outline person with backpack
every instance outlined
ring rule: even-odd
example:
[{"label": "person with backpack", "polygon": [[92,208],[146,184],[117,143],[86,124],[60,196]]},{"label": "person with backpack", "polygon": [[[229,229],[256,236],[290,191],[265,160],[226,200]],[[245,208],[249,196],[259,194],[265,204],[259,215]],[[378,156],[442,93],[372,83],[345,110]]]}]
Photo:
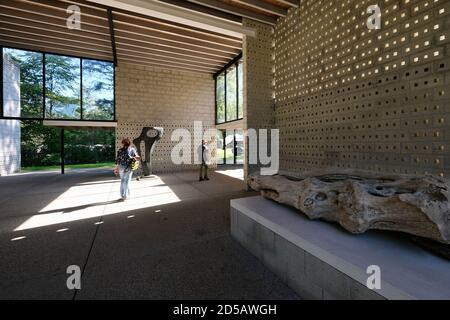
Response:
[{"label": "person with backpack", "polygon": [[122,140],[122,147],[118,150],[116,159],[114,172],[116,176],[119,175],[121,180],[120,189],[121,200],[124,201],[128,200],[130,196],[130,184],[133,175],[133,171],[136,170],[139,164],[140,157],[137,152],[135,147],[132,146],[129,139],[126,138]]}]

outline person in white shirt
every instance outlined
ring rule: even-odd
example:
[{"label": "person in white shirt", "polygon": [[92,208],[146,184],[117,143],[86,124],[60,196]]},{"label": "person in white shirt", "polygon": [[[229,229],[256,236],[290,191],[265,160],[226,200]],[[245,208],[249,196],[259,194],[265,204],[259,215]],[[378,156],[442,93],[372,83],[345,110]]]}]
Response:
[{"label": "person in white shirt", "polygon": [[210,180],[208,176],[208,169],[210,162],[210,158],[208,146],[206,144],[205,140],[202,140],[202,143],[200,147],[199,145],[198,151],[199,159],[201,160],[200,173],[199,181]]}]

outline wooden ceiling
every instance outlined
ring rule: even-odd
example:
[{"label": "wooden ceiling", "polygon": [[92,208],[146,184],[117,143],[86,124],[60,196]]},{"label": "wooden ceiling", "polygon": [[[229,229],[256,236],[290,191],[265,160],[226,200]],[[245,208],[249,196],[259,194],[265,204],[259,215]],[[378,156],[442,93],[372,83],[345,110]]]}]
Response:
[{"label": "wooden ceiling", "polygon": [[[112,61],[119,63],[129,63],[165,67],[207,73],[215,73],[241,52],[243,39],[174,22],[105,6],[84,0],[0,0],[0,46],[4,46]],[[273,25],[277,18],[286,14],[289,7],[295,6],[296,0],[158,0],[158,2],[221,19],[225,21],[240,24],[243,16]],[[67,28],[68,5],[77,4],[81,10],[81,30]]]}]

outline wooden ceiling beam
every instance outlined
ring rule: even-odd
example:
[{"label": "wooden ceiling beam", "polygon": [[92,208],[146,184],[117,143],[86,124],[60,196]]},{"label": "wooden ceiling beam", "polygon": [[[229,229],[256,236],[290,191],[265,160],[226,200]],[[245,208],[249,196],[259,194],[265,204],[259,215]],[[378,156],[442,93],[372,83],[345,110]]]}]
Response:
[{"label": "wooden ceiling beam", "polygon": [[[20,10],[8,7],[0,3],[0,15],[3,20],[3,17],[9,17],[13,19],[18,19],[23,20],[25,25],[29,22],[34,22],[40,24],[52,25],[58,28],[64,28],[67,30],[69,30],[66,25],[66,18],[48,15],[44,16],[37,13],[32,12],[32,10]],[[94,33],[102,36],[109,35],[109,31],[107,26],[92,25],[85,22],[83,26],[82,30],[71,29],[70,32],[75,34],[86,33]]]},{"label": "wooden ceiling beam", "polygon": [[92,53],[87,53],[83,51],[75,49],[64,49],[59,46],[49,45],[48,44],[42,45],[42,43],[30,40],[26,41],[19,39],[13,39],[5,37],[0,36],[0,44],[1,46],[33,51],[46,52],[65,55],[72,56],[78,56],[82,58],[101,60],[109,61],[112,63],[112,55],[104,55]]},{"label": "wooden ceiling beam", "polygon": [[159,22],[152,19],[148,19],[130,16],[119,11],[114,11],[115,17],[115,22],[119,30],[138,29],[142,29],[143,33],[155,32],[155,34],[161,34],[162,38],[164,35],[175,36],[181,39],[187,39],[201,41],[208,43],[213,43],[218,44],[232,48],[240,49],[242,46],[242,40],[240,39],[220,37],[214,34],[201,32],[183,27],[179,27],[177,26]]},{"label": "wooden ceiling beam", "polygon": [[236,15],[225,12],[207,7],[203,6],[183,0],[156,0],[161,2],[186,9],[195,12],[210,16],[216,17],[228,21],[232,21],[232,22],[242,24],[242,18]]},{"label": "wooden ceiling beam", "polygon": [[121,58],[121,62],[131,64],[142,66],[143,65],[164,69],[168,69],[166,68],[182,71],[186,71],[199,73],[203,73],[214,74],[216,71],[216,69],[212,69],[208,71],[202,71],[194,67],[173,66],[173,65],[161,63],[154,63],[143,60],[131,59],[125,58]]},{"label": "wooden ceiling beam", "polygon": [[187,43],[174,42],[166,39],[149,37],[144,34],[131,34],[120,30],[116,30],[115,35],[117,40],[121,39],[125,39],[137,42],[141,42],[171,48],[181,49],[183,50],[200,53],[207,54],[212,56],[225,57],[232,55],[235,55],[241,51],[239,50],[220,50],[209,48],[205,46],[198,46]]},{"label": "wooden ceiling beam", "polygon": [[177,35],[169,34],[165,34],[157,31],[149,30],[144,29],[136,26],[131,25],[127,25],[121,24],[118,20],[114,19],[116,33],[120,33],[127,37],[134,38],[135,36],[140,38],[144,37],[148,39],[148,40],[160,42],[169,43],[176,46],[185,46],[183,45],[194,47],[201,48],[209,50],[215,50],[219,52],[232,53],[237,51],[241,51],[242,46],[236,47],[225,46],[219,43],[207,42],[193,38],[189,38],[181,37]]},{"label": "wooden ceiling beam", "polygon": [[271,25],[275,25],[277,21],[275,18],[265,15],[257,13],[254,11],[235,6],[216,0],[187,0],[190,2],[201,5],[218,10],[226,12],[237,15],[254,20],[267,24]]},{"label": "wooden ceiling beam", "polygon": [[262,1],[263,0],[233,0],[237,3],[263,11],[267,13],[275,15],[280,17],[284,17],[287,16],[288,12],[286,9],[282,8],[270,3]]},{"label": "wooden ceiling beam", "polygon": [[176,23],[227,35],[243,39],[244,35],[256,36],[256,31],[250,28],[243,27],[242,25],[227,21],[214,17],[205,16],[205,15],[187,10],[181,7],[177,7],[153,0],[87,0],[90,2],[112,7],[131,12],[158,18]]},{"label": "wooden ceiling beam", "polygon": [[212,55],[199,51],[193,51],[187,50],[183,48],[177,48],[173,47],[161,46],[157,44],[143,41],[137,41],[133,39],[125,38],[120,37],[116,36],[116,41],[117,49],[124,45],[131,46],[135,48],[149,49],[155,51],[162,53],[169,53],[176,54],[181,56],[198,57],[208,60],[215,61],[221,61],[230,59],[233,55],[232,54],[224,55]]},{"label": "wooden ceiling beam", "polygon": [[85,54],[90,54],[110,56],[111,58],[111,51],[107,49],[95,48],[89,45],[90,44],[81,45],[68,41],[55,40],[44,36],[21,34],[17,31],[16,33],[4,30],[0,30],[0,37],[6,41],[13,43],[16,39],[19,42],[29,41],[41,45],[48,45],[51,47],[60,47],[66,50],[75,50],[79,52],[83,52]]},{"label": "wooden ceiling beam", "polygon": [[67,32],[56,30],[50,26],[42,26],[38,27],[30,25],[25,25],[18,23],[12,23],[8,21],[2,20],[0,23],[0,30],[7,30],[20,33],[27,34],[34,36],[46,36],[46,37],[64,41],[68,39],[71,41],[82,44],[91,46],[95,46],[105,48],[110,48],[110,41],[106,39],[101,39],[93,37],[88,37],[77,35],[71,34]]},{"label": "wooden ceiling beam", "polygon": [[136,55],[121,52],[119,53],[118,51],[118,55],[119,61],[123,62],[122,61],[122,59],[129,59],[140,60],[149,62],[154,63],[160,63],[167,64],[175,66],[187,67],[205,71],[210,72],[208,71],[214,70],[218,68],[218,66],[206,66],[191,64],[193,63],[175,61],[168,59],[156,59],[149,56],[141,55],[138,56]]},{"label": "wooden ceiling beam", "polygon": [[302,0],[276,0],[279,2],[285,5],[287,5],[291,7],[298,8],[300,5],[300,1]]},{"label": "wooden ceiling beam", "polygon": [[185,57],[181,58],[176,56],[174,57],[172,56],[159,54],[144,50],[135,50],[123,47],[118,48],[117,52],[123,55],[126,55],[139,57],[139,56],[143,57],[156,58],[162,60],[172,61],[177,62],[186,62],[191,65],[198,65],[213,68],[220,66],[223,63],[209,61],[205,61],[198,59]]}]

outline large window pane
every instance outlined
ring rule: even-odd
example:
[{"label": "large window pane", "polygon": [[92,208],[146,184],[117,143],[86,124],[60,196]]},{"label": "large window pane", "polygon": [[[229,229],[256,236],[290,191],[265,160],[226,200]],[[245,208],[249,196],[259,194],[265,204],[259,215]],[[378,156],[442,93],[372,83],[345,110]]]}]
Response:
[{"label": "large window pane", "polygon": [[43,56],[41,53],[5,48],[3,50],[3,78],[4,84],[3,91],[4,99],[3,103],[4,107],[4,115],[8,117],[38,118],[42,118],[42,113],[43,103],[42,99],[43,93],[43,67],[42,63]]},{"label": "large window pane", "polygon": [[216,85],[216,121],[217,123],[221,123],[225,122],[225,78],[224,74],[220,74],[217,78]]},{"label": "large window pane", "polygon": [[92,60],[83,60],[82,68],[83,96],[83,119],[90,120],[113,120],[114,116],[114,67],[112,63]]},{"label": "large window pane", "polygon": [[244,134],[242,130],[236,130],[235,134],[236,146],[236,164],[243,164],[244,162]]},{"label": "large window pane", "polygon": [[227,84],[226,91],[227,96],[226,103],[226,121],[232,121],[237,119],[237,77],[236,66],[232,66],[227,71],[226,80]]},{"label": "large window pane", "polygon": [[45,57],[45,95],[46,118],[53,119],[80,119],[81,104],[80,103],[80,75],[80,59],[56,55],[46,54]]},{"label": "large window pane", "polygon": [[238,99],[238,118],[241,119],[243,118],[243,101],[244,97],[243,92],[243,61],[241,60],[238,65],[238,94],[239,92]]},{"label": "large window pane", "polygon": [[224,132],[221,130],[217,130],[217,150],[216,154],[217,160],[217,164],[224,164],[225,153],[224,146]]},{"label": "large window pane", "polygon": [[226,134],[225,143],[225,154],[226,160],[225,158],[226,164],[235,164],[234,157],[235,152],[234,137],[234,130],[227,130]]}]

